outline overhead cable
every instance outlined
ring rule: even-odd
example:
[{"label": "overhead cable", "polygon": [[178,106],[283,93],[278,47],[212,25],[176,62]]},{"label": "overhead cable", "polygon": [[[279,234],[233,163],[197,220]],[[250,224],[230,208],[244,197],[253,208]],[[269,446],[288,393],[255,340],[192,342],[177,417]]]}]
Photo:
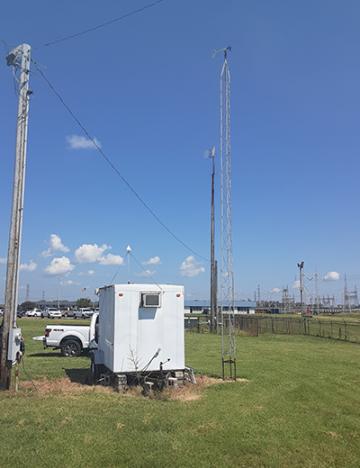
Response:
[{"label": "overhead cable", "polygon": [[198,253],[174,233],[161,219],[130,183],[121,173],[119,170],[99,145],[96,139],[92,137],[84,125],[65,101],[61,94],[56,89],[38,65],[36,61],[32,60],[36,69],[52,91],[85,135],[92,143],[97,151],[111,168],[118,176],[131,192],[161,226],[180,244],[186,249],[195,255],[207,262],[210,260]]},{"label": "overhead cable", "polygon": [[59,38],[45,43],[40,46],[35,48],[35,50],[43,47],[47,47],[55,45],[65,41],[71,40],[95,31],[113,24],[140,13],[146,10],[156,6],[166,0],[156,0],[141,7],[119,16],[102,23],[98,24],[94,26]]}]

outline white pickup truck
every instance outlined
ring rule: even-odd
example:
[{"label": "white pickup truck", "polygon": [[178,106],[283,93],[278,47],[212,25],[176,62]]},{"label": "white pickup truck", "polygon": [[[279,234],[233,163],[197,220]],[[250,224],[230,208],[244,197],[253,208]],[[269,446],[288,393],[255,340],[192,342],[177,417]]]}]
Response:
[{"label": "white pickup truck", "polygon": [[56,349],[60,349],[63,356],[71,357],[78,356],[84,351],[88,349],[91,341],[95,338],[96,329],[99,313],[94,313],[91,319],[90,326],[62,325],[47,325],[45,329],[44,337],[34,337],[35,340],[42,340],[45,348],[51,347]]}]

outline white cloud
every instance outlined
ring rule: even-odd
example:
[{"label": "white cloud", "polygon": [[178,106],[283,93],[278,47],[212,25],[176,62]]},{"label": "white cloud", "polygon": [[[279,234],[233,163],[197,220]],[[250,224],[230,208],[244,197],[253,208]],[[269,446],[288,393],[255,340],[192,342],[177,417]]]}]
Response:
[{"label": "white cloud", "polygon": [[205,268],[198,263],[193,256],[189,256],[181,263],[180,270],[180,274],[183,276],[189,277],[193,277],[197,276],[201,273],[205,272]]},{"label": "white cloud", "polygon": [[280,288],[276,287],[275,287],[271,289],[271,292],[274,293],[278,293],[282,290]]},{"label": "white cloud", "polygon": [[70,280],[65,280],[60,282],[60,285],[65,286],[79,285],[79,283],[72,281],[74,280],[68,279]]},{"label": "white cloud", "polygon": [[75,256],[76,260],[80,263],[93,263],[98,262],[103,255],[104,252],[111,247],[105,244],[99,247],[96,243],[94,244],[82,244],[75,252]]},{"label": "white cloud", "polygon": [[104,256],[100,257],[98,261],[101,265],[121,265],[124,263],[124,259],[120,255],[116,255],[109,253]]},{"label": "white cloud", "polygon": [[5,257],[0,257],[0,265],[6,265],[7,263],[7,258]]},{"label": "white cloud", "polygon": [[293,289],[300,289],[300,280],[295,280],[292,286]]},{"label": "white cloud", "polygon": [[91,269],[86,272],[81,272],[77,274],[80,276],[91,276],[95,274],[95,271]]},{"label": "white cloud", "polygon": [[153,270],[146,270],[144,271],[143,271],[137,274],[137,276],[142,277],[149,277],[153,276],[156,272],[155,270],[151,271]]},{"label": "white cloud", "polygon": [[334,271],[329,271],[331,272],[327,272],[323,279],[325,280],[323,281],[336,281],[340,279],[340,274],[338,272]]},{"label": "white cloud", "polygon": [[50,275],[62,275],[71,272],[75,267],[71,263],[69,258],[64,256],[62,257],[57,257],[53,259],[52,260],[50,264],[45,268],[45,272]]},{"label": "white cloud", "polygon": [[46,250],[42,252],[42,256],[47,257],[52,255],[56,252],[61,252],[65,253],[69,252],[70,249],[63,244],[61,238],[56,234],[52,234],[50,235],[49,244],[49,248]]},{"label": "white cloud", "polygon": [[86,136],[76,135],[70,135],[66,137],[66,140],[68,144],[70,149],[96,149],[96,145],[100,148],[101,148],[101,144],[99,140],[98,141],[95,137],[92,139],[84,137]]},{"label": "white cloud", "polygon": [[161,262],[161,260],[159,256],[155,256],[148,259],[148,260],[143,262],[143,265],[159,265]]},{"label": "white cloud", "polygon": [[[99,246],[96,244],[82,244],[75,252],[75,256],[76,260],[80,263],[98,263],[102,265],[121,265],[124,263],[124,259],[119,255],[108,253],[106,254],[104,253],[112,247],[105,244]],[[92,269],[88,271],[93,271]]]},{"label": "white cloud", "polygon": [[31,272],[35,270],[37,267],[37,263],[32,260],[30,262],[26,263],[20,264],[20,270],[23,271],[27,271]]}]

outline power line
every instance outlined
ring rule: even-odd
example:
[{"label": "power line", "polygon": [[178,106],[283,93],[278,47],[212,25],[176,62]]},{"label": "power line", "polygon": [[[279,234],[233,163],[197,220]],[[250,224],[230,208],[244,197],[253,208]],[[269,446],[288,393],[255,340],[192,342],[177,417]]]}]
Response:
[{"label": "power line", "polygon": [[94,147],[106,162],[138,200],[152,216],[168,233],[172,237],[188,251],[208,262],[209,260],[194,250],[186,243],[179,238],[160,218],[123,175],[99,145],[94,137],[92,137],[86,128],[53,85],[35,61],[32,60],[36,69],[45,82],[61,103],[89,140],[93,143]]},{"label": "power line", "polygon": [[[144,273],[148,273],[146,271],[141,264],[138,259],[134,256],[133,252],[130,252],[131,257],[135,260],[136,263],[139,267]],[[161,286],[155,281],[153,277],[155,275],[153,274],[148,275],[153,279],[153,283],[163,292],[163,290]]]},{"label": "power line", "polygon": [[133,16],[153,7],[154,7],[166,0],[156,0],[137,9],[131,11],[122,15],[91,27],[75,33],[64,36],[49,42],[43,44],[35,49],[36,50],[42,47],[47,47],[55,45],[68,40],[74,39],[110,25],[123,20],[124,19]]}]

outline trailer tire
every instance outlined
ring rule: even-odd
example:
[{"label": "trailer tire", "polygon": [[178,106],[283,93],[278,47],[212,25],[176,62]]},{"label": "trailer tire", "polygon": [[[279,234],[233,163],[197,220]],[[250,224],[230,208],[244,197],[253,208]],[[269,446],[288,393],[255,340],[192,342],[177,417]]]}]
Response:
[{"label": "trailer tire", "polygon": [[80,356],[82,348],[82,346],[79,340],[74,338],[75,339],[67,339],[62,342],[60,346],[61,350],[61,354],[65,357],[75,357]]},{"label": "trailer tire", "polygon": [[90,372],[90,382],[92,385],[96,385],[99,381],[101,373],[103,370],[103,365],[101,364],[96,364],[94,360],[94,359],[93,355],[91,359]]},{"label": "trailer tire", "polygon": [[91,362],[90,373],[91,384],[93,385],[97,385],[96,384],[99,379],[99,371],[98,366],[94,363],[93,359]]}]

